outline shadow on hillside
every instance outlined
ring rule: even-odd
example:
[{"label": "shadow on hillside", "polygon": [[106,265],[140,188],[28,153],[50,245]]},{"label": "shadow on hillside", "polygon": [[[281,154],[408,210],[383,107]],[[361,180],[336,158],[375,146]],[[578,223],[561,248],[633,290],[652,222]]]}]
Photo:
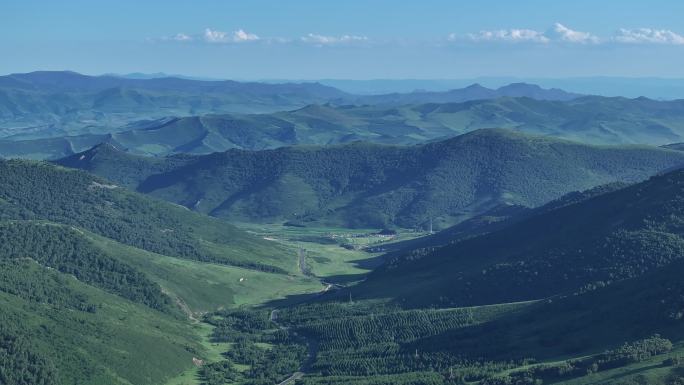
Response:
[{"label": "shadow on hillside", "polygon": [[386,253],[381,255],[372,257],[355,261],[353,262],[353,266],[358,268],[370,270],[374,269],[378,267],[384,263],[386,259]]},{"label": "shadow on hillside", "polygon": [[367,273],[360,273],[358,274],[351,274],[335,275],[322,278],[322,281],[330,284],[346,286],[355,283],[362,281],[367,275]]}]

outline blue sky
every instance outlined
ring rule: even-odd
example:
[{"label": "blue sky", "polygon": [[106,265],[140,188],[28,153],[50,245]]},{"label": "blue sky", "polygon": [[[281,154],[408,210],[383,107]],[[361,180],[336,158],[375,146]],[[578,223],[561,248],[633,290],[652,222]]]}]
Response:
[{"label": "blue sky", "polygon": [[606,75],[623,76],[684,77],[684,2],[648,0],[498,1],[382,0],[306,1],[300,0],[194,1],[120,0],[116,1],[54,0],[3,0],[0,4],[0,73],[69,69],[90,74],[140,72],[166,72],[208,77],[244,79],[393,78],[470,78],[483,76],[562,77]]}]

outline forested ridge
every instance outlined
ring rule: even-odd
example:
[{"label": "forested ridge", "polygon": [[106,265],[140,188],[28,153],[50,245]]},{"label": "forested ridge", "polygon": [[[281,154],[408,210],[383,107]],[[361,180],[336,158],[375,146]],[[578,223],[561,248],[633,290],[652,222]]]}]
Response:
[{"label": "forested ridge", "polygon": [[[227,223],[195,214],[183,208],[133,193],[119,186],[81,171],[66,169],[45,163],[16,160],[0,161],[0,216],[13,219],[41,219],[81,228],[114,240],[149,251],[170,256],[242,266],[265,271],[284,272],[282,268],[273,265],[286,251],[270,243],[246,234]],[[240,255],[256,250],[272,259],[264,262]]]},{"label": "forested ridge", "polygon": [[[497,231],[442,247],[413,250],[395,258],[376,272],[358,290],[358,295],[381,295],[391,288],[395,289],[394,296],[414,304],[462,305],[496,303],[544,298],[556,294],[581,290],[585,287],[605,286],[618,281],[639,276],[658,267],[665,266],[684,255],[681,223],[684,194],[684,171],[679,170],[653,177],[647,181],[572,204],[553,207]],[[405,274],[422,281],[420,290],[410,292],[412,285],[397,285]]]},{"label": "forested ridge", "polygon": [[57,162],[64,165],[92,171],[103,177],[202,213],[237,221],[260,222],[286,221],[354,227],[379,227],[392,226],[426,228],[431,220],[435,228],[443,228],[503,204],[535,207],[573,191],[578,191],[613,182],[637,182],[653,174],[683,164],[684,153],[642,146],[627,147],[591,146],[555,139],[525,135],[505,130],[480,130],[453,139],[417,146],[385,146],[363,143],[323,147],[304,146],[254,152],[235,150],[203,156],[176,156],[163,160],[138,157],[104,146]]}]

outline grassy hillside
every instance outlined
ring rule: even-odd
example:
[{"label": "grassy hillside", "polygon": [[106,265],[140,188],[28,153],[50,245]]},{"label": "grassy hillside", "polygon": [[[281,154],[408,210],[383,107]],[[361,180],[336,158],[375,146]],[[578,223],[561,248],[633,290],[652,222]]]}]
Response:
[{"label": "grassy hillside", "polygon": [[76,231],[64,227],[42,223],[12,222],[0,226],[1,247],[0,252],[0,377],[6,384],[119,384],[142,383],[157,384],[192,365],[192,357],[204,355],[202,348],[180,311],[145,274],[92,246]]},{"label": "grassy hillside", "polygon": [[504,204],[535,207],[568,193],[615,181],[636,182],[662,170],[682,164],[684,156],[681,152],[648,147],[611,147],[591,146],[560,140],[526,135],[504,130],[479,130],[450,140],[417,146],[384,146],[362,143],[324,147],[302,146],[255,152],[236,150],[204,156],[175,156],[163,159],[134,156],[104,146],[58,161],[62,165],[84,169],[140,191],[184,206],[199,212],[238,221],[310,222],[349,227],[381,228],[389,225],[428,228],[431,218],[435,229],[446,227]]},{"label": "grassy hillside", "polygon": [[223,222],[130,192],[84,173],[47,164],[22,161],[1,161],[0,166],[0,342],[0,382],[4,384],[106,385],[163,384],[194,367],[193,358],[205,359],[211,356],[210,346],[202,337],[203,329],[195,324],[202,313],[247,304],[253,305],[297,294],[315,293],[322,288],[320,281],[301,276],[295,251],[245,233]]},{"label": "grassy hillside", "polygon": [[316,104],[293,110],[266,114],[243,114],[190,116],[138,122],[127,126],[110,125],[96,130],[88,128],[67,133],[53,130],[48,139],[32,133],[30,129],[21,129],[24,134],[0,140],[0,155],[7,157],[44,158],[54,159],[85,150],[96,143],[109,142],[132,153],[147,155],[166,155],[178,153],[204,154],[236,148],[240,149],[257,150],[300,144],[326,145],[362,141],[384,144],[413,144],[442,139],[484,128],[501,127],[532,134],[551,136],[593,144],[642,144],[661,145],[684,141],[682,101],[657,101],[643,98],[633,99],[588,96],[564,101],[541,100],[525,97],[506,97],[457,103],[429,103],[417,101],[404,105],[352,105]]},{"label": "grassy hillside", "polygon": [[681,227],[684,174],[681,170],[654,177],[645,182],[576,203],[548,210],[495,232],[432,250],[420,249],[403,255],[376,272],[356,291],[357,295],[391,297],[412,305],[439,304],[443,306],[495,303],[545,298],[556,294],[582,291],[609,285],[614,282],[638,276],[679,259],[684,253],[684,241]]}]

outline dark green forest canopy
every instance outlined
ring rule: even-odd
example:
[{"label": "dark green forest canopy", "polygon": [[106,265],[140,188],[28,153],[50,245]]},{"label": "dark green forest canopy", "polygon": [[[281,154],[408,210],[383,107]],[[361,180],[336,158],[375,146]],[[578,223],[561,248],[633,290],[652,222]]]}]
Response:
[{"label": "dark green forest canopy", "polygon": [[489,234],[434,249],[418,249],[396,258],[372,274],[367,281],[354,291],[359,296],[389,296],[415,306],[434,304],[445,306],[496,303],[544,298],[558,294],[588,290],[642,275],[656,268],[668,265],[684,256],[683,222],[684,214],[684,171],[679,170],[653,177],[645,182],[575,203],[548,210]]},{"label": "dark green forest canopy", "polygon": [[436,228],[442,228],[485,212],[502,204],[535,207],[573,191],[579,191],[615,181],[637,182],[655,173],[681,165],[684,161],[684,152],[644,146],[592,146],[551,138],[525,135],[506,130],[480,130],[448,140],[417,146],[388,146],[363,143],[322,147],[316,146],[301,146],[255,152],[235,150],[203,156],[174,156],[166,158],[148,158],[126,154],[107,144],[59,161],[62,165],[84,169],[121,184],[209,215],[240,221],[299,221],[351,227],[377,227],[394,226],[426,228],[431,219]]},{"label": "dark green forest canopy", "polygon": [[[143,196],[81,171],[68,169],[45,163],[12,160],[0,162],[0,216],[12,219],[41,219],[82,228],[102,236],[149,251],[177,257],[237,265],[262,270],[283,272],[281,268],[271,265],[288,251],[276,245],[245,233],[224,222],[193,213],[184,208]],[[244,257],[255,251],[273,261],[266,263]],[[208,242],[221,248],[218,252],[204,246],[199,240]]]},{"label": "dark green forest canopy", "polygon": [[[160,287],[139,271],[107,255],[95,247],[79,234],[78,230],[52,224],[29,222],[0,223],[0,261],[28,258],[36,261],[42,265],[72,276],[81,281],[158,310],[170,313],[177,311],[167,296],[162,293]],[[92,306],[84,304],[72,306],[94,310]],[[6,279],[14,280],[18,277],[7,275]],[[45,292],[37,295],[48,295],[51,293]],[[4,271],[3,276],[9,272]]]}]

